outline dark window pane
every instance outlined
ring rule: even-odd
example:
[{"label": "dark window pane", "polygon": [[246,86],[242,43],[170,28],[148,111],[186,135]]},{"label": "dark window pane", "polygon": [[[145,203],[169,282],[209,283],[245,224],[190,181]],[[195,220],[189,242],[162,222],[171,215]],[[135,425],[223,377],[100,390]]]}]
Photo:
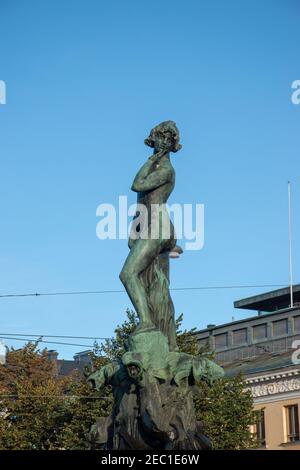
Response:
[{"label": "dark window pane", "polygon": [[294,316],[294,327],[295,331],[300,332],[300,316],[296,316],[295,318]]},{"label": "dark window pane", "polygon": [[265,432],[265,415],[263,410],[260,410],[256,412],[256,423],[254,428],[255,430],[256,437],[259,441],[260,446],[261,445],[265,445],[266,442],[265,441],[266,437]]},{"label": "dark window pane", "polygon": [[222,333],[224,334],[215,335],[215,345],[216,349],[217,349],[229,346],[228,345],[228,334],[226,333]]},{"label": "dark window pane", "polygon": [[265,323],[263,324],[257,325],[253,327],[253,340],[258,340],[267,338],[267,324]]},{"label": "dark window pane", "polygon": [[201,347],[207,347],[209,344],[209,337],[205,338],[202,338],[198,340],[198,345]]},{"label": "dark window pane", "polygon": [[290,442],[294,442],[299,440],[299,422],[298,409],[298,405],[293,405],[286,407],[287,435],[287,441]]},{"label": "dark window pane", "polygon": [[273,322],[273,335],[275,336],[279,336],[287,334],[288,330],[288,323],[287,319],[283,319],[285,320],[281,320]]},{"label": "dark window pane", "polygon": [[244,328],[242,329],[241,329],[233,331],[233,344],[235,345],[239,345],[247,343],[247,330],[248,329]]}]

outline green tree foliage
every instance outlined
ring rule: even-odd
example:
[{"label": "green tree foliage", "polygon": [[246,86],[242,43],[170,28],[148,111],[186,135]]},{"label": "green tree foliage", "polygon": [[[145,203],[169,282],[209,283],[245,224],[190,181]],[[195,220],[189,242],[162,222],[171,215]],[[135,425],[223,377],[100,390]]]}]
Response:
[{"label": "green tree foliage", "polygon": [[19,449],[37,449],[46,450],[58,447],[58,437],[63,427],[67,409],[66,395],[70,385],[71,378],[59,378],[54,362],[48,360],[46,351],[38,352],[34,344],[30,343],[20,350],[10,350],[7,355],[7,364],[0,367],[0,449],[14,450]]},{"label": "green tree foliage", "polygon": [[[100,392],[91,389],[88,385],[84,377],[73,382],[71,387],[72,393],[78,397],[71,405],[71,418],[65,424],[60,436],[61,446],[66,449],[86,449],[87,445],[86,436],[90,429],[91,425],[95,423],[97,417],[104,417],[109,415],[112,409],[113,400],[110,386]],[[127,310],[127,318],[122,325],[118,325],[115,330],[115,336],[100,345],[96,343],[92,354],[91,352],[92,367],[86,366],[85,375],[86,375],[99,368],[106,363],[121,358],[125,351],[124,345],[127,339],[136,326],[137,322],[137,318],[134,312]]]},{"label": "green tree foliage", "polygon": [[[250,433],[250,427],[256,420],[256,415],[253,409],[253,400],[250,391],[245,391],[245,384],[242,376],[240,375],[230,378],[226,377],[215,382],[213,386],[209,387],[206,382],[202,382],[199,388],[199,393],[195,395],[194,402],[197,419],[203,423],[205,432],[210,438],[213,444],[213,449],[218,449],[237,450],[257,447],[258,443],[256,438]],[[177,321],[178,341],[179,349],[184,352],[194,355],[202,355],[214,361],[214,354],[208,346],[200,347],[194,334],[195,329],[181,332],[180,329],[182,319],[181,315]]]},{"label": "green tree foliage", "polygon": [[213,387],[209,387],[205,382],[201,385],[199,394],[194,400],[197,418],[203,423],[206,434],[210,437],[214,449],[219,449],[236,450],[257,447],[257,442],[250,432],[250,425],[254,423],[255,419],[253,408],[253,401],[250,392],[245,390],[244,382],[242,376],[238,376],[233,378],[224,378],[216,382]]},{"label": "green tree foliage", "polygon": [[[49,360],[47,350],[39,351],[36,345],[30,343],[20,350],[11,349],[7,356],[7,364],[0,367],[0,449],[87,449],[86,435],[97,417],[110,415],[112,405],[112,395],[110,387],[100,392],[90,389],[86,382],[85,377],[77,373],[63,378],[58,375],[54,361]],[[241,449],[253,447],[257,444],[248,427],[255,421],[251,394],[245,390],[243,378],[239,376],[231,379],[225,378],[219,381],[211,388],[204,381],[195,399],[196,416],[203,424],[205,430],[212,440],[215,449]],[[127,339],[136,326],[137,318],[135,312],[127,311],[127,320],[116,328],[115,337],[99,345],[95,344],[95,349],[91,354],[92,366],[87,366],[85,374],[89,374],[92,370],[100,367],[109,361],[120,358],[125,351],[124,347]],[[203,355],[213,360],[213,354],[208,347],[199,347],[194,333],[196,329],[181,331],[182,315],[176,321],[178,344],[180,351],[195,355]]]},{"label": "green tree foliage", "polygon": [[[74,398],[69,404],[68,409],[69,415],[64,424],[60,432],[59,439],[60,448],[75,450],[83,450],[88,448],[87,435],[91,427],[99,416],[108,416],[112,409],[113,399],[110,387],[100,392],[91,389],[88,385],[84,377],[77,375],[76,379],[71,383],[70,391]],[[94,359],[98,366],[104,365],[107,361],[95,355]],[[86,373],[90,373],[89,368],[87,368]]]},{"label": "green tree foliage", "polygon": [[138,321],[136,313],[127,309],[126,314],[127,318],[122,324],[117,326],[115,330],[115,338],[107,339],[96,351],[96,355],[103,354],[110,361],[112,361],[121,358],[125,351],[125,345],[128,338],[137,326]]}]

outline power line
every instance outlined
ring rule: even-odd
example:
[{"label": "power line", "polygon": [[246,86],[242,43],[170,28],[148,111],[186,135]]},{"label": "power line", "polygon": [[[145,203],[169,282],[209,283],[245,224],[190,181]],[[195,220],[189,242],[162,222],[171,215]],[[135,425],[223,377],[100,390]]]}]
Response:
[{"label": "power line", "polygon": [[284,287],[287,285],[285,284],[266,284],[262,285],[233,285],[213,286],[209,286],[191,287],[187,287],[171,288],[169,289],[175,291],[186,290],[205,290],[230,289],[251,288],[259,288],[280,287]]},{"label": "power line", "polygon": [[[123,289],[118,290],[108,290],[86,291],[80,291],[58,292],[49,292],[41,293],[37,292],[33,293],[22,293],[4,294],[0,294],[0,298],[30,297],[55,296],[78,295],[85,295],[104,294],[123,293],[127,292]],[[211,286],[187,287],[180,287],[170,288],[170,290],[175,291],[200,290],[206,290],[229,289],[256,288],[262,288],[285,287],[287,284],[262,284],[260,285],[233,285]]]},{"label": "power line", "polygon": [[[95,347],[93,345],[89,345],[76,343],[70,343],[62,342],[48,341],[37,339],[36,342],[40,343],[54,344],[61,345],[85,347],[91,348]],[[30,339],[28,338],[21,338],[5,336],[0,336],[0,339],[12,340],[21,341],[30,341]]]},{"label": "power line", "polygon": [[24,336],[28,337],[47,338],[62,338],[81,339],[88,339],[97,340],[97,339],[101,340],[112,339],[108,337],[88,336],[84,336],[56,335],[36,334],[29,334],[21,333],[23,334],[13,333],[0,333],[0,335],[7,336]]},{"label": "power line", "polygon": [[[68,399],[70,398],[75,399],[73,398],[82,399],[93,399],[112,400],[113,398],[114,397],[102,396],[94,396],[74,395],[20,395],[0,395],[0,398],[9,399],[13,399],[18,398],[16,399],[31,398],[43,398],[47,399],[52,398],[61,398]],[[203,397],[200,399],[209,400],[211,399],[208,397]],[[18,414],[19,415],[20,414],[16,412],[16,414]],[[33,413],[31,414],[35,414],[37,413]],[[32,413],[27,413],[30,414]]]},{"label": "power line", "polygon": [[101,396],[88,396],[68,395],[21,395],[21,396],[16,394],[12,395],[13,394],[7,395],[2,395],[1,393],[0,397],[3,398],[8,399],[12,399],[19,398],[17,399],[30,398],[43,398],[47,399],[52,398],[62,398],[66,399],[75,398],[96,399],[106,399],[111,400],[112,398],[111,397]]},{"label": "power line", "polygon": [[90,291],[81,291],[59,292],[55,292],[37,293],[39,292],[31,293],[24,293],[8,294],[4,294],[0,295],[0,298],[19,297],[29,297],[54,296],[75,295],[85,295],[96,294],[125,293],[125,290],[120,289],[122,290],[112,290]]}]

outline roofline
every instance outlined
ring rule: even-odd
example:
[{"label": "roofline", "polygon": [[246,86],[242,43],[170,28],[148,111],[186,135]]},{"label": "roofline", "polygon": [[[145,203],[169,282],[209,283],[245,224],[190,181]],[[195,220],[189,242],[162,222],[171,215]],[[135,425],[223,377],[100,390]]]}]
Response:
[{"label": "roofline", "polygon": [[282,370],[282,372],[275,372],[275,374],[282,374],[284,375],[288,373],[290,371],[294,373],[290,375],[299,375],[300,373],[300,369],[298,368],[294,368],[298,365],[288,364],[286,365],[279,365],[272,367],[272,368],[254,372],[247,373],[244,373],[246,383],[248,382],[262,379],[271,378],[274,374],[272,371]]},{"label": "roofline", "polygon": [[[259,303],[276,298],[289,295],[290,291],[290,287],[285,287],[283,288],[282,288],[271,291],[253,296],[238,300],[237,299],[234,303],[234,307],[237,308],[243,308],[245,309],[253,307],[253,305]],[[300,292],[300,284],[296,284],[294,285],[293,286],[293,290],[296,294],[296,292]],[[254,308],[258,310],[260,309],[256,307]]]}]

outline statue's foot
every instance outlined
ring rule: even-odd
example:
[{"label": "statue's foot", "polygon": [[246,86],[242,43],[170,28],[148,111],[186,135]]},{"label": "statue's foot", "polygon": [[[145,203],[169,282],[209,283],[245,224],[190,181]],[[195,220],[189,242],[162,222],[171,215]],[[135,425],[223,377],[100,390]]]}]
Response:
[{"label": "statue's foot", "polygon": [[148,321],[143,321],[145,322],[140,322],[138,326],[136,328],[133,334],[135,334],[148,331],[155,330],[156,328],[156,327],[152,322]]}]

